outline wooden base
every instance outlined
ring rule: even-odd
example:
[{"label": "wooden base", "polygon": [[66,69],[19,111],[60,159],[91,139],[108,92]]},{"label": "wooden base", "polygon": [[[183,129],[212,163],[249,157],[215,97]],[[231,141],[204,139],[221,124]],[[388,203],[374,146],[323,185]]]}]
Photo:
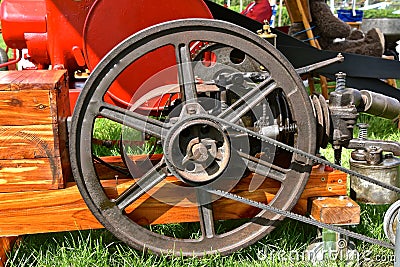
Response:
[{"label": "wooden base", "polygon": [[[8,219],[0,220],[0,236],[11,236],[40,233],[102,228],[101,224],[96,220],[86,206],[78,190],[77,186],[73,183],[68,183],[65,189],[22,192],[0,193],[0,216]],[[154,224],[188,222],[198,221],[197,209],[195,202],[191,202],[192,197],[189,189],[184,198],[181,192],[176,192],[172,186],[180,181],[173,177],[169,177],[154,189],[157,194],[166,197],[169,203],[178,203],[174,205],[169,205],[147,195],[141,197],[135,206],[130,207],[130,216],[140,224]],[[300,214],[307,214],[307,203],[309,198],[323,196],[337,196],[346,194],[346,175],[338,171],[329,172],[319,168],[314,168],[310,176],[309,181],[294,211]],[[213,204],[218,211],[218,219],[233,219],[253,216],[257,213],[257,209],[238,203],[233,204],[229,199],[220,199]],[[278,190],[280,184],[273,180],[268,180],[250,196],[257,201],[269,202]],[[120,193],[132,184],[135,180],[121,179],[103,180],[103,185],[107,193],[113,197]],[[249,182],[252,177],[249,176],[236,186],[233,192],[246,197]],[[115,161],[115,157],[110,157],[108,161]],[[181,204],[186,201],[185,205]]]}]

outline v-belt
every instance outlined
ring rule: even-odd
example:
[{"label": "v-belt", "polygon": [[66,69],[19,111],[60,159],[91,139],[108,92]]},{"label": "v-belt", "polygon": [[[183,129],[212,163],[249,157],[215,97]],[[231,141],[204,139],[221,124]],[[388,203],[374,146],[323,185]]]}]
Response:
[{"label": "v-belt", "polygon": [[[234,200],[254,207],[272,212],[301,222],[316,226],[320,228],[325,228],[350,237],[363,241],[382,246],[387,248],[394,249],[394,245],[390,243],[363,235],[334,225],[323,223],[305,216],[299,215],[286,210],[282,210],[266,204],[248,199],[242,197],[232,193],[207,187],[201,187],[210,193]],[[295,148],[273,139],[251,131],[243,127],[216,117],[209,117],[211,119],[229,128],[231,128],[254,137],[260,140],[281,148],[309,159],[313,162],[326,165],[350,175],[352,175],[369,182],[395,192],[400,193],[400,188],[387,184],[373,178],[361,174],[325,160],[314,155]],[[202,117],[204,117],[203,113]]]}]

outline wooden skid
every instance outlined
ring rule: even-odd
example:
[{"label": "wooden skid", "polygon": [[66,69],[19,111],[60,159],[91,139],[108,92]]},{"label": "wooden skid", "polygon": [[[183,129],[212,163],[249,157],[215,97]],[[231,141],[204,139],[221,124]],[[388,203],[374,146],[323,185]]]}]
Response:
[{"label": "wooden skid", "polygon": [[66,71],[14,71],[0,72],[0,192],[8,192],[42,190],[63,188],[70,172],[68,151],[66,147],[67,140],[66,125],[66,118],[70,115]]},{"label": "wooden skid", "polygon": [[[66,189],[42,191],[22,192],[0,193],[0,236],[8,236],[40,233],[102,228],[102,227],[87,208],[75,184],[68,183]],[[165,181],[156,186],[149,194],[154,194],[155,198],[145,195],[129,208],[128,212],[133,220],[143,225],[188,222],[198,221],[198,212],[193,191],[189,190],[184,192],[173,187],[176,183],[182,183],[173,177],[168,177]],[[323,196],[337,196],[346,194],[346,174],[337,171],[329,172],[314,167],[308,183],[294,211],[304,215],[307,211],[307,200],[312,197]],[[225,199],[220,199],[213,202],[213,207],[216,211],[216,219],[232,219],[254,217],[260,210],[240,203]],[[262,186],[252,193],[247,192],[249,182],[252,177],[249,176],[239,183],[232,192],[245,197],[250,197],[257,201],[268,202],[272,199],[279,188],[279,183],[268,179]],[[114,197],[130,186],[134,181],[130,179],[111,179],[102,181],[108,196]],[[114,178],[114,174],[108,172],[107,176],[102,178]],[[109,161],[116,163],[116,159],[111,157]],[[173,205],[165,204],[166,200]]]},{"label": "wooden skid", "polygon": [[337,197],[321,197],[310,199],[311,205],[311,217],[317,220],[328,224],[345,225],[356,225],[360,223],[360,207],[355,201],[350,198],[346,196],[341,196]]}]

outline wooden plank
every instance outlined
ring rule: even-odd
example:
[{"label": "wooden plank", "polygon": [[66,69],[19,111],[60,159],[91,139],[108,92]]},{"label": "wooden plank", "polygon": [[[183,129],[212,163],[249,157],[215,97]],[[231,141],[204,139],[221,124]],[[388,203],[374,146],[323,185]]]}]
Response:
[{"label": "wooden plank", "polygon": [[102,225],[98,222],[87,208],[75,185],[69,184],[65,189],[33,192],[3,193],[2,196],[11,198],[5,199],[2,197],[0,201],[0,218],[8,218],[0,220],[0,236],[6,236],[10,233],[31,234],[49,232],[56,232],[77,230],[102,228]]},{"label": "wooden plank", "polygon": [[[326,171],[323,166],[317,166],[313,168],[307,184],[297,204],[294,208],[293,211],[299,214],[306,214],[308,211],[308,199],[311,198],[321,196],[338,196],[347,194],[347,176],[345,173],[338,171]],[[124,176],[117,172],[113,171],[101,164],[97,164],[96,167],[97,172],[101,179],[114,179],[115,177],[124,178]],[[271,182],[266,186],[271,191],[265,192],[267,199],[271,200],[279,188],[279,184],[276,182]],[[120,157],[105,157],[104,159],[108,162],[121,167],[124,166]],[[136,156],[131,159],[139,165],[141,160],[146,158],[142,156]],[[154,164],[161,159],[161,155],[153,155],[151,158]],[[149,219],[150,222],[154,220],[159,214],[152,213],[153,219]],[[156,205],[153,200],[149,200],[148,205]],[[240,189],[243,191],[248,190],[245,188]],[[171,192],[172,196],[175,193]],[[235,207],[236,204],[232,206]],[[139,216],[146,217],[141,215]]]},{"label": "wooden plank", "polygon": [[68,139],[67,118],[72,115],[71,113],[69,95],[69,89],[67,84],[66,71],[57,71],[57,75],[59,75],[59,80],[56,86],[59,89],[50,91],[52,92],[51,97],[53,100],[55,96],[55,101],[51,101],[51,103],[55,103],[56,110],[54,112],[57,116],[57,123],[55,128],[55,125],[53,129],[55,140],[55,148],[59,150],[59,154],[61,159],[61,165],[62,175],[60,178],[64,179],[59,183],[59,188],[64,188],[68,180],[74,181],[73,180],[69,157],[69,149],[67,145],[69,141]]},{"label": "wooden plank", "polygon": [[[60,156],[59,143],[57,140],[57,130],[52,128],[57,125],[49,124],[37,125],[13,126],[0,126],[0,159],[22,159],[26,158],[30,159],[39,158],[47,158]],[[56,133],[53,131],[56,130]]]},{"label": "wooden plank", "polygon": [[11,192],[32,191],[37,190],[58,189],[60,183],[63,183],[61,164],[60,157],[51,157],[53,158],[30,159],[8,160],[0,160],[0,192]]},{"label": "wooden plank", "polygon": [[302,194],[300,199],[295,207],[293,211],[300,214],[306,214],[308,211],[307,206],[309,197],[310,198],[322,196],[339,196],[347,194],[347,176],[345,173],[338,171],[325,171],[323,166],[319,167],[314,167],[311,173],[307,184]]},{"label": "wooden plank", "polygon": [[61,84],[66,82],[65,76],[67,72],[64,70],[26,70],[22,71],[9,71],[0,73],[0,90],[10,91],[27,90],[51,90],[59,88],[62,86],[66,86],[66,84]]},{"label": "wooden plank", "polygon": [[4,90],[8,91],[18,89],[18,84],[31,74],[33,72],[23,71],[6,71],[1,73],[6,75],[0,77],[0,84],[4,85],[2,87],[1,85],[2,90]]},{"label": "wooden plank", "polygon": [[16,81],[20,79],[24,74],[23,72],[17,71],[0,71],[0,91],[4,91],[4,90],[8,91],[11,90],[11,84]]},{"label": "wooden plank", "polygon": [[[154,154],[149,157],[146,155],[131,155],[130,158],[133,164],[132,171],[135,171],[135,176],[139,177],[144,174],[147,170],[142,165],[143,161],[150,160],[154,166],[156,164],[162,159],[163,155],[161,154]],[[106,166],[96,162],[95,167],[96,171],[100,179],[104,179],[125,178],[130,178],[132,175],[125,175],[113,170]],[[119,167],[126,168],[126,167],[122,160],[120,156],[109,156],[107,157],[102,157],[103,160],[112,165]],[[148,165],[145,166],[148,167]]]},{"label": "wooden plank", "polygon": [[310,200],[311,204],[311,216],[315,219],[322,222],[329,224],[344,225],[355,225],[360,223],[360,206],[354,201],[350,198],[346,196],[338,196],[334,197],[321,197],[315,198]]},{"label": "wooden plank", "polygon": [[28,90],[26,91],[0,91],[0,114],[1,118],[0,124],[10,126],[31,125],[48,124],[57,123],[57,114],[52,113],[50,98],[50,92],[43,90]]},{"label": "wooden plank", "polygon": [[[0,218],[7,218],[7,220],[0,220],[0,236],[29,234],[38,233],[100,228],[101,226],[87,208],[74,183],[68,183],[67,189],[43,191],[4,193],[0,194]],[[169,177],[150,192],[154,197],[147,195],[142,196],[134,205],[130,206],[127,211],[134,220],[140,224],[149,224],[191,222],[198,221],[197,207],[195,203],[195,195],[193,190],[176,190],[176,186],[182,182],[173,177]],[[339,179],[345,179],[346,175],[340,172],[326,172],[315,168],[311,174],[311,178],[303,193],[301,200],[296,206],[295,211],[300,212],[307,211],[307,199],[313,196],[346,194],[345,180],[338,184]],[[227,219],[246,218],[255,216],[260,210],[246,205],[225,199],[219,199],[213,203],[213,207],[216,211],[216,219]],[[254,200],[266,203],[271,201],[280,186],[278,182],[271,180],[266,180],[260,188],[253,192],[247,192],[251,176],[241,181],[235,188],[233,192],[244,197],[250,197]],[[128,188],[135,180],[114,179],[113,175],[111,180],[101,181],[110,198],[114,198]]]},{"label": "wooden plank", "polygon": [[[2,118],[0,125],[29,125],[57,123],[69,116],[70,112],[66,75],[66,71],[8,71],[8,75],[2,74],[0,77],[0,114]],[[5,88],[10,90],[4,90]]]},{"label": "wooden plank", "polygon": [[[47,232],[69,231],[73,230],[94,229],[102,227],[93,216],[87,208],[76,187],[73,183],[69,183],[66,189],[58,190],[30,192],[8,193],[3,193],[0,199],[0,217],[8,220],[0,220],[0,235],[5,236],[11,233],[28,234]],[[196,205],[190,201],[191,198],[182,201],[182,192],[175,192],[174,196],[168,196],[171,202],[173,197],[180,201],[180,205],[172,206],[153,199],[146,195],[138,200],[136,206],[129,209],[139,209],[143,211],[147,214],[151,214],[150,218],[143,218],[140,213],[129,212],[131,217],[140,224],[157,223],[189,222],[198,220],[197,209]],[[252,215],[248,213],[240,214],[241,204],[234,206],[227,202],[221,204],[217,203],[215,208],[230,207],[226,215],[224,209],[220,210],[216,213],[218,219],[226,218],[247,217]],[[106,191],[110,197],[114,197],[130,186],[132,181],[120,180],[117,186],[115,180],[102,181]],[[177,182],[175,178],[169,178],[157,188],[162,188],[172,183]],[[183,194],[188,197],[191,194]],[[233,211],[232,215],[229,211]],[[164,190],[164,193],[169,192]]]},{"label": "wooden plank", "polygon": [[18,85],[18,90],[46,90],[50,91],[51,90],[59,90],[63,87],[67,87],[66,82],[67,82],[66,77],[66,70],[34,70],[30,75],[24,78]]}]

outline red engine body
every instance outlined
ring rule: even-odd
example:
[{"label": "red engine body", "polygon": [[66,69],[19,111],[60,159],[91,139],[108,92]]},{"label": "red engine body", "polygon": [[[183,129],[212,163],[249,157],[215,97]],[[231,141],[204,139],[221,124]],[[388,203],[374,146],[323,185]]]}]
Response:
[{"label": "red engine body", "polygon": [[[116,45],[132,34],[142,29],[163,22],[183,18],[213,18],[206,5],[202,0],[167,0],[155,2],[139,0],[2,0],[0,13],[4,40],[8,47],[16,49],[28,48],[30,60],[40,68],[47,68],[51,65],[53,69],[67,69],[71,77],[76,70],[94,69],[103,56]],[[168,55],[155,55],[147,60],[136,63],[123,75],[113,87],[108,95],[108,100],[120,105],[125,106],[129,104],[130,97],[139,84],[143,82],[132,79],[131,73],[140,69],[140,73],[145,73],[144,77],[149,77],[175,63],[175,56]]]}]

